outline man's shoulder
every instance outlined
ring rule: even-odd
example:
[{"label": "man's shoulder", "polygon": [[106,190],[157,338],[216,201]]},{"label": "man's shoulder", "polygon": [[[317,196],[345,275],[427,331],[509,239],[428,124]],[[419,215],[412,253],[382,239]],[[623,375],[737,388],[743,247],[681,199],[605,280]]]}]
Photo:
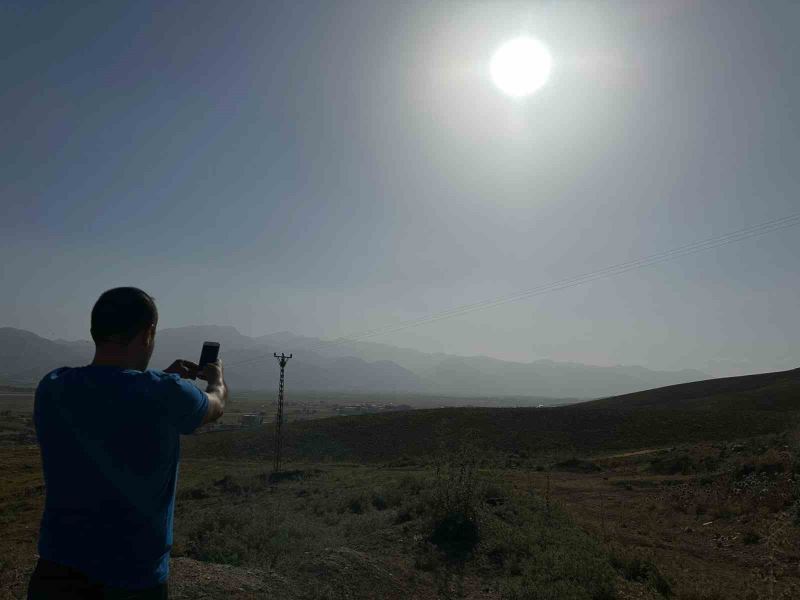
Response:
[{"label": "man's shoulder", "polygon": [[167,373],[162,370],[156,369],[148,369],[142,373],[150,380],[157,383],[165,383],[167,384],[180,382],[181,378],[176,373]]},{"label": "man's shoulder", "polygon": [[49,372],[40,380],[37,386],[38,391],[50,389],[67,385],[71,388],[75,386],[90,388],[116,381],[123,380],[137,389],[148,388],[153,385],[166,384],[179,379],[176,375],[150,369],[143,371],[128,369],[118,369],[108,370],[90,366],[83,367],[60,367]]},{"label": "man's shoulder", "polygon": [[201,391],[191,381],[181,378],[178,374],[172,373],[167,373],[163,371],[155,369],[148,369],[144,373],[153,386],[157,389],[162,390],[169,394],[174,393],[195,395]]},{"label": "man's shoulder", "polygon": [[66,377],[69,373],[73,371],[74,367],[61,367],[54,369],[42,377],[37,386],[37,389],[46,387]]}]

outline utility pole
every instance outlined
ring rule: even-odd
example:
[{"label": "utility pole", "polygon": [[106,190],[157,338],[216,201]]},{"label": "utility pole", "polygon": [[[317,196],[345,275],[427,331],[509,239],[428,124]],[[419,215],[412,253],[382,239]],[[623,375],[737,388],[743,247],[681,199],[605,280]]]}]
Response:
[{"label": "utility pole", "polygon": [[280,472],[281,461],[282,439],[283,408],[284,402],[284,371],[288,360],[292,358],[292,354],[287,356],[283,353],[279,356],[276,352],[273,356],[277,359],[280,366],[280,373],[278,397],[278,405],[276,417],[275,446],[275,454],[274,473]]}]

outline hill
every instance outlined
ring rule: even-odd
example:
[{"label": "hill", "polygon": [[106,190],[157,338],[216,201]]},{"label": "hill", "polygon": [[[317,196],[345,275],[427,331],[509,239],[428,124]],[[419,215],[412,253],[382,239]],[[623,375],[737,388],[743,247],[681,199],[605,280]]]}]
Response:
[{"label": "hill", "polygon": [[798,410],[799,406],[798,385],[800,381],[800,368],[792,370],[715,379],[670,386],[587,402],[581,405],[588,408],[649,408],[658,409],[683,407],[690,408],[751,409]]},{"label": "hill", "polygon": [[[800,416],[800,368],[789,371],[705,381],[565,406],[544,408],[452,408],[350,417],[340,417],[292,423],[285,430],[287,456],[299,459],[322,460],[327,459],[389,461],[399,457],[428,459],[437,452],[441,444],[452,446],[464,440],[488,453],[496,452],[524,456],[542,453],[584,453],[611,450],[625,450],[707,440],[728,440],[783,431],[796,425]],[[269,459],[272,453],[273,434],[271,425],[256,430],[198,435],[186,440],[185,449],[189,456],[235,459]]]},{"label": "hill", "polygon": [[[277,382],[277,370],[272,359],[272,351],[293,352],[295,356],[287,373],[288,383],[292,390],[338,392],[372,392],[415,393],[468,397],[499,398],[511,396],[537,397],[536,405],[544,398],[594,398],[708,378],[701,372],[692,370],[676,371],[656,371],[635,366],[602,367],[542,360],[529,363],[518,363],[483,357],[469,357],[427,353],[369,342],[325,341],[284,332],[258,337],[244,336],[232,326],[194,326],[159,330],[151,366],[164,368],[177,358],[198,359],[203,340],[216,340],[222,344],[221,355],[227,366],[226,373],[232,387],[239,390],[273,390]],[[0,370],[0,383],[19,384],[35,384],[44,373],[58,366],[87,364],[93,356],[94,347],[90,341],[49,340],[27,331],[0,327],[0,343],[5,361]]]},{"label": "hill", "polygon": [[2,327],[0,331],[0,382],[7,384],[15,384],[24,385],[37,382],[48,371],[59,366],[74,364],[84,364],[90,360],[92,355],[87,355],[76,347],[62,345],[58,343],[41,337],[31,332],[14,328]]}]

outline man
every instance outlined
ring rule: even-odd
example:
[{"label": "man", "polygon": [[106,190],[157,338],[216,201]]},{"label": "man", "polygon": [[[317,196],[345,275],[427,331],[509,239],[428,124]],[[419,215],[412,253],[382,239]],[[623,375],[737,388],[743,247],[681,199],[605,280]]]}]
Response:
[{"label": "man", "polygon": [[[28,599],[167,599],[174,503],[180,449],[179,434],[190,434],[199,426],[221,417],[228,394],[220,361],[207,365],[201,373],[197,364],[179,359],[164,371],[146,370],[154,348],[158,314],[152,297],[135,287],[114,288],[100,295],[91,313],[91,334],[97,348],[91,365],[77,368],[60,367],[43,378],[36,391],[34,417],[44,473],[46,496],[39,541],[39,561],[29,583]],[[198,377],[208,382],[205,393],[186,380]]]}]

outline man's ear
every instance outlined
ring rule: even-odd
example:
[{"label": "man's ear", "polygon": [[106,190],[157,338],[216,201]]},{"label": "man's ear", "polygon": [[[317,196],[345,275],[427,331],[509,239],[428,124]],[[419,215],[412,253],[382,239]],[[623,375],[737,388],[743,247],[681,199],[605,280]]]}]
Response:
[{"label": "man's ear", "polygon": [[155,327],[156,326],[152,325],[140,331],[134,339],[138,345],[139,343],[145,347],[150,347],[154,345]]},{"label": "man's ear", "polygon": [[148,328],[146,332],[146,340],[148,346],[153,346],[156,332],[156,325],[152,323]]}]

